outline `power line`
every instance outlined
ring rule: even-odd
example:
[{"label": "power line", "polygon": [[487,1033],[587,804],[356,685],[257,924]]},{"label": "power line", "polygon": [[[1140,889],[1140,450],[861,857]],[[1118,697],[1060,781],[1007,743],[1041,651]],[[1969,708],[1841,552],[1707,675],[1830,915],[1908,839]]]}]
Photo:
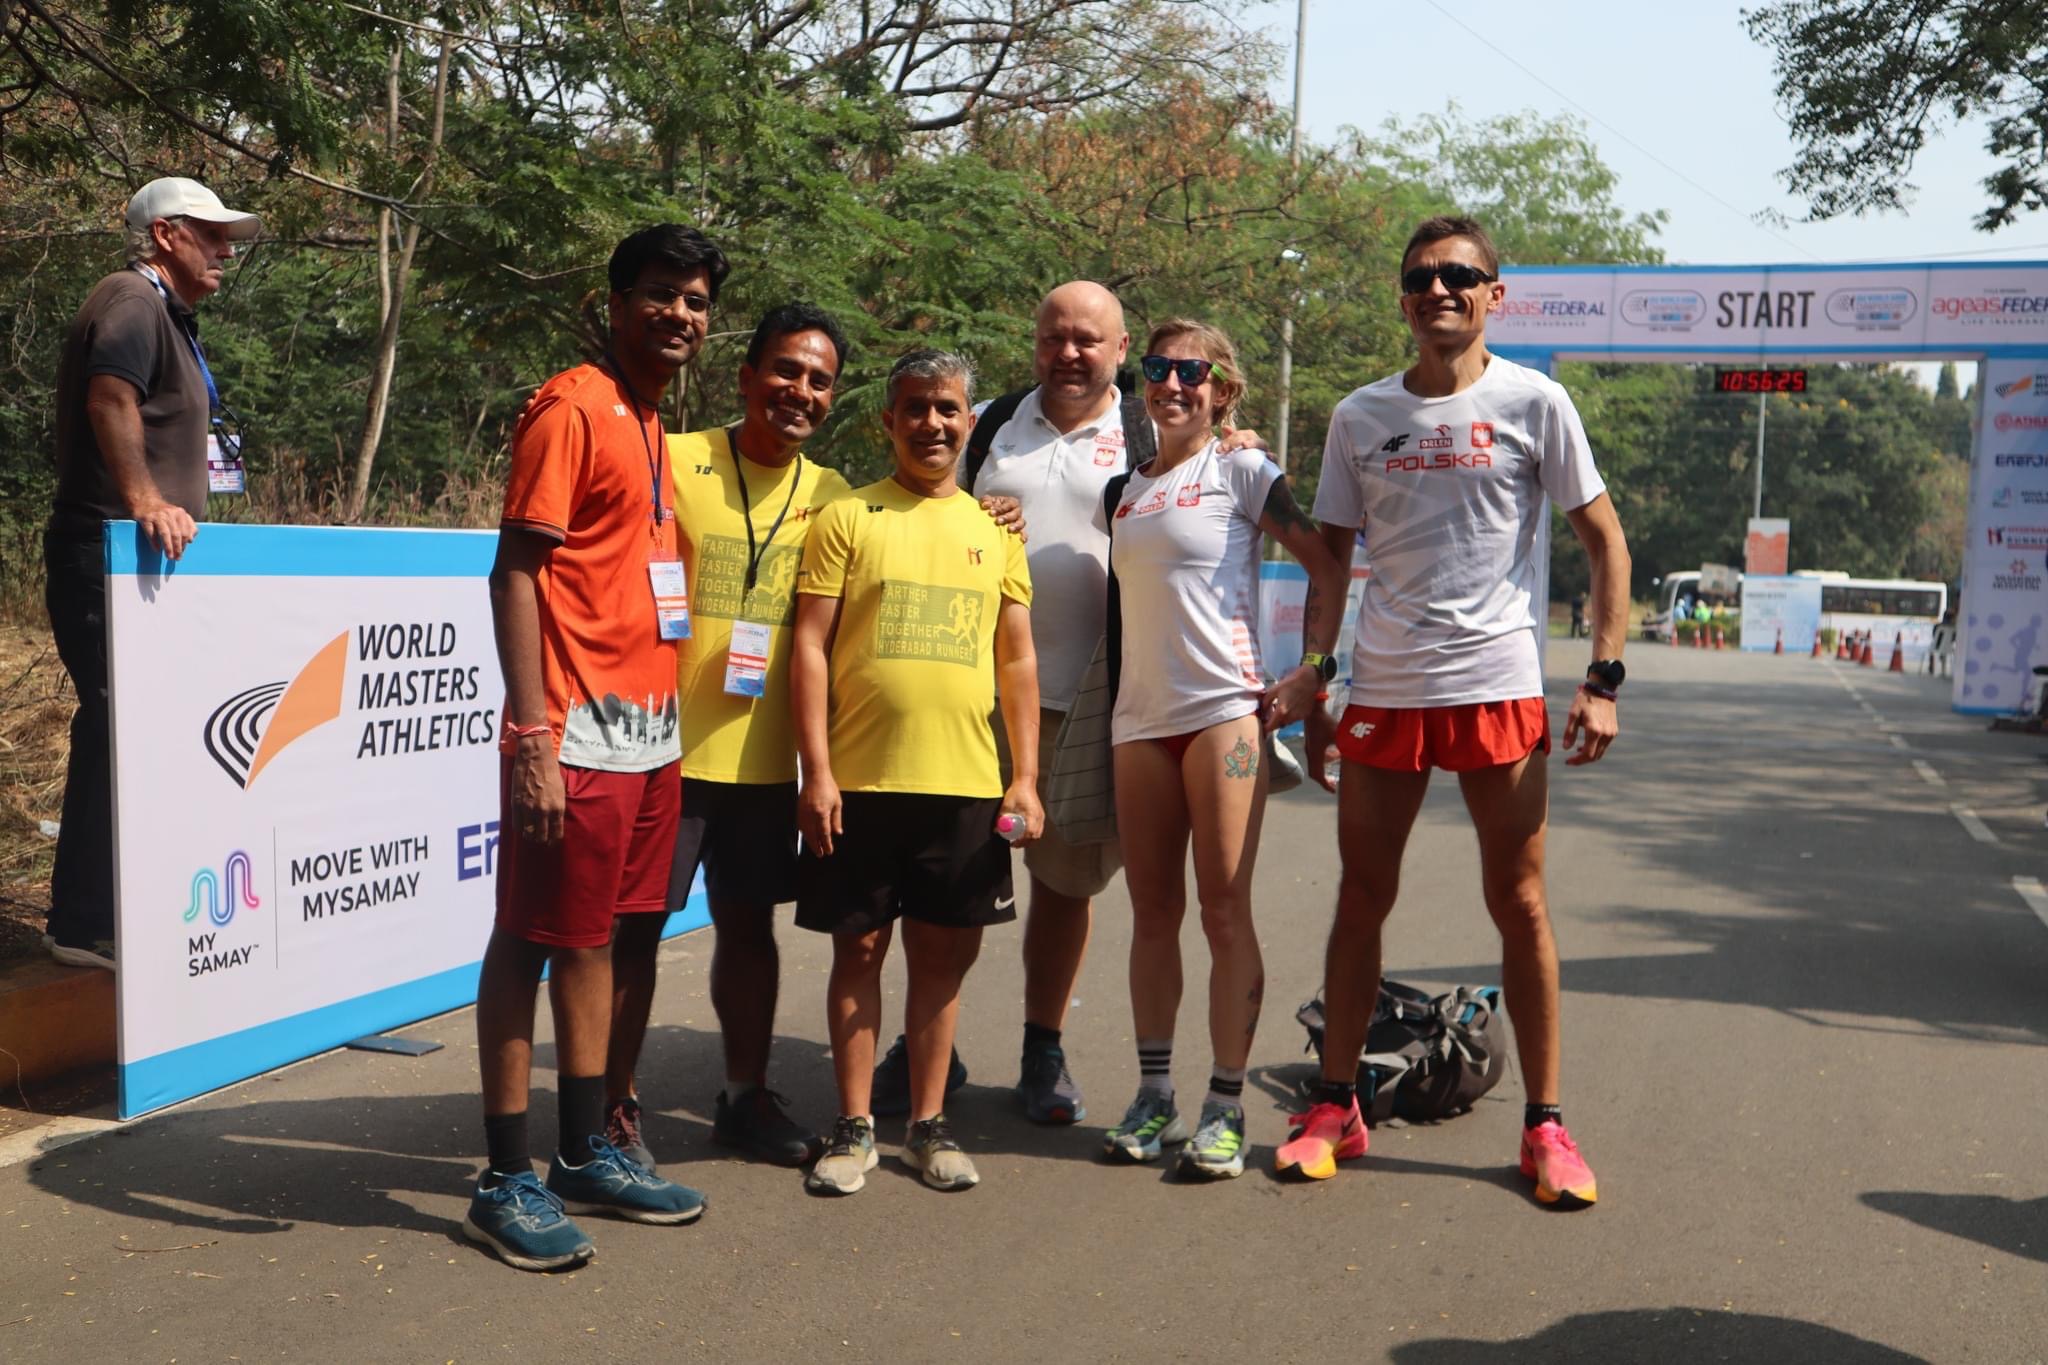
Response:
[{"label": "power line", "polygon": [[1427,0],[1430,6],[1551,93],[1685,184],[1722,207],[1742,218],[1745,223],[1811,259],[1820,260],[1816,254],[1756,221],[1753,215],[1737,207],[1663,159],[1621,130],[1553,85],[1513,55],[1492,42],[1486,35],[1468,24],[1436,0]]}]

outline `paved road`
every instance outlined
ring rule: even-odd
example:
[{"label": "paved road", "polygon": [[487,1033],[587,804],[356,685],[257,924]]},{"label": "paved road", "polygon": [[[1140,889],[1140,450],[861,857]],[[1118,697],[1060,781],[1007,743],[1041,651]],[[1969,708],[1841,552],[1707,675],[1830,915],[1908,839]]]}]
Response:
[{"label": "paved road", "polygon": [[[1136,1080],[1122,980],[1127,902],[1111,891],[1068,1035],[1092,1111],[1078,1132],[1031,1129],[1008,1106],[1020,1007],[1015,931],[993,935],[970,987],[962,1050],[974,1076],[953,1113],[986,1178],[974,1193],[942,1197],[886,1163],[862,1195],[833,1203],[806,1197],[794,1174],[724,1160],[707,1135],[718,1070],[701,935],[670,948],[646,1074],[652,1145],[714,1204],[694,1228],[597,1225],[600,1258],[576,1274],[523,1277],[488,1260],[453,1235],[480,1150],[468,1014],[411,1029],[450,1046],[420,1061],[339,1053],[0,1171],[0,1358],[21,1359],[606,1360],[641,1354],[697,1359],[1388,1359],[1408,1365],[1546,1359],[1657,1361],[2041,1361],[2048,1343],[2048,898],[2038,916],[2013,879],[2043,876],[2043,744],[1952,716],[1933,682],[1824,663],[1637,647],[1621,743],[1598,769],[1557,773],[1552,893],[1566,959],[1567,1117],[1600,1175],[1601,1205],[1566,1215],[1537,1207],[1511,1169],[1522,1090],[1513,1075],[1472,1114],[1434,1127],[1380,1129],[1367,1162],[1320,1186],[1279,1185],[1265,1173],[1301,1057],[1290,1006],[1313,991],[1335,869],[1329,799],[1300,791],[1271,815],[1256,891],[1274,1005],[1256,1050],[1251,1124],[1259,1170],[1221,1186],[1187,1187],[1092,1156]],[[1494,980],[1496,959],[1454,786],[1438,782],[1411,848],[1389,963],[1425,984]],[[790,929],[776,1081],[817,1122],[831,1111],[822,1022],[823,944]],[[1198,1093],[1205,1062],[1198,992],[1182,1012],[1179,1087]],[[1561,646],[1553,661],[1556,698],[1574,671]],[[552,1125],[552,1094],[536,1095],[536,1134]]]}]

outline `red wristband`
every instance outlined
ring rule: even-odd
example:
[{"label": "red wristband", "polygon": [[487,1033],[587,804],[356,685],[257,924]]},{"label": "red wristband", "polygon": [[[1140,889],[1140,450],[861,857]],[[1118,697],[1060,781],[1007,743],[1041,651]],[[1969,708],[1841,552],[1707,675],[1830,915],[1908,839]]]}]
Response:
[{"label": "red wristband", "polygon": [[551,724],[519,725],[509,721],[504,723],[499,746],[502,752],[509,754],[515,752],[519,741],[524,738],[552,734]]},{"label": "red wristband", "polygon": [[1326,702],[1330,699],[1330,695],[1328,691],[1320,691],[1314,695],[1317,702]]}]

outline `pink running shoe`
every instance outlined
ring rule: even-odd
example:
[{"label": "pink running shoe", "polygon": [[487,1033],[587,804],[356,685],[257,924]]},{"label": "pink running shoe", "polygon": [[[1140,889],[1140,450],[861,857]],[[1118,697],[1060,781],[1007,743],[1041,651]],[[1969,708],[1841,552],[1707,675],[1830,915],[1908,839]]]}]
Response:
[{"label": "pink running shoe", "polygon": [[1566,1200],[1570,1206],[1589,1206],[1597,1201],[1596,1179],[1566,1129],[1554,1120],[1523,1131],[1520,1152],[1521,1174],[1536,1181],[1535,1194],[1540,1203],[1555,1204]]},{"label": "pink running shoe", "polygon": [[1367,1151],[1370,1140],[1355,1099],[1347,1110],[1331,1103],[1316,1103],[1304,1114],[1290,1117],[1291,1139],[1277,1149],[1275,1170],[1279,1174],[1296,1173],[1310,1179],[1327,1179],[1335,1174],[1337,1160],[1361,1158]]}]

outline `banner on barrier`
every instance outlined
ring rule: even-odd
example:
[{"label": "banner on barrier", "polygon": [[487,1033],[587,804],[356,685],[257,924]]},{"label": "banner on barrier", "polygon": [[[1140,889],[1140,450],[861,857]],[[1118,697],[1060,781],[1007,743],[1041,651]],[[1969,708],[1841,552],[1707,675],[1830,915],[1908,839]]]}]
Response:
[{"label": "banner on barrier", "polygon": [[[108,526],[108,629],[115,788],[120,1114],[142,1113],[367,1035],[470,1003],[494,910],[501,687],[486,583],[496,533],[206,525],[180,562],[165,564],[126,521]],[[701,914],[674,917],[675,933],[702,922]]]},{"label": "banner on barrier", "polygon": [[2048,663],[2048,517],[2048,356],[2031,360],[1993,359],[1980,367],[1978,385],[1982,403],[1963,568],[1963,603],[1956,649],[1954,704],[1960,710],[1979,712],[2014,711],[2025,704],[2035,665]]}]

